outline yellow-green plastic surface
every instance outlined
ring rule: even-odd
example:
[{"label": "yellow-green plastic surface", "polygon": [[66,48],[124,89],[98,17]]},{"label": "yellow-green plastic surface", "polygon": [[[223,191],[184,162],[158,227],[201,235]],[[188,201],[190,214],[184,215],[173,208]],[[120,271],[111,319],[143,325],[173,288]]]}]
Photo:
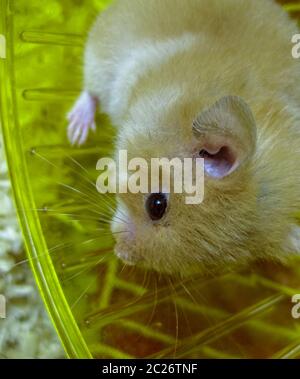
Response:
[{"label": "yellow-green plastic surface", "polygon": [[[300,264],[284,269],[277,267],[227,275],[217,278],[193,278],[182,280],[123,266],[113,255],[113,242],[107,223],[111,215],[114,199],[100,197],[95,188],[97,159],[112,152],[114,132],[104,114],[97,117],[98,131],[83,148],[70,147],[67,141],[65,116],[80,90],[82,75],[82,54],[85,36],[95,16],[110,3],[106,0],[51,0],[44,2],[33,0],[0,0],[0,33],[6,37],[6,59],[0,59],[0,102],[1,122],[15,201],[29,259],[39,290],[68,356],[74,358],[105,357],[109,358],[154,357],[300,357],[300,323],[291,316],[291,296],[300,292]],[[298,6],[289,6],[289,10],[296,11]]]}]

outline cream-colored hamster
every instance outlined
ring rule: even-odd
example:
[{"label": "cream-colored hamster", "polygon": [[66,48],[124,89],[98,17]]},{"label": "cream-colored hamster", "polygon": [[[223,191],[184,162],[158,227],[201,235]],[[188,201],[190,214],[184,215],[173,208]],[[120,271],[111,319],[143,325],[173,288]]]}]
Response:
[{"label": "cream-colored hamster", "polygon": [[246,264],[258,259],[286,260],[291,254],[299,252],[299,230],[296,224],[295,214],[300,208],[300,63],[291,56],[291,38],[297,31],[296,25],[274,1],[264,0],[119,0],[99,16],[90,32],[86,45],[84,71],[84,90],[69,115],[70,122],[68,132],[71,142],[80,144],[86,141],[89,129],[95,129],[94,116],[98,104],[118,128],[116,151],[127,150],[129,157],[142,157],[148,160],[153,157],[205,157],[205,200],[200,205],[186,205],[181,194],[119,194],[116,213],[111,228],[116,237],[115,253],[124,261],[133,264],[137,263],[161,271],[186,275],[192,272],[208,272]]}]

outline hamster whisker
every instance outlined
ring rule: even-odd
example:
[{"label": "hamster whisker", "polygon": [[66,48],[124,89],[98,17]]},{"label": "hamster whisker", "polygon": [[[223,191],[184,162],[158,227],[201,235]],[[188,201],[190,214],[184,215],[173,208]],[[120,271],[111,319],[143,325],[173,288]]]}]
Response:
[{"label": "hamster whisker", "polygon": [[[75,159],[72,157],[68,155],[65,155],[80,168],[88,175],[89,174],[86,168]],[[90,180],[88,176],[86,176],[79,174],[85,181],[89,183],[94,190],[96,190],[97,189],[96,182],[94,182],[91,180]],[[110,199],[111,198],[107,195],[109,194],[100,194],[103,196],[102,199],[105,199],[108,206],[109,206],[113,209],[115,209],[111,207],[114,206],[113,202],[109,203]],[[90,187],[89,189],[88,187],[88,191],[91,191]]]},{"label": "hamster whisker", "polygon": [[[118,215],[114,214],[113,217],[115,219],[117,219],[121,221],[122,223],[129,224],[129,223]],[[97,213],[96,211],[95,213]],[[125,218],[125,215],[124,216]]]},{"label": "hamster whisker", "polygon": [[[17,267],[35,260],[47,255],[49,255],[53,256],[53,255],[58,253],[59,252],[63,249],[68,248],[74,246],[85,245],[96,241],[97,240],[101,240],[103,236],[103,234],[100,235],[102,236],[97,236],[95,237],[91,235],[92,239],[91,238],[81,242],[73,242],[68,241],[63,243],[58,244],[51,248],[49,250],[34,257],[24,259],[14,264],[8,271],[0,273],[0,275],[4,275],[8,274]],[[106,234],[109,235],[114,234],[110,232]]]},{"label": "hamster whisker", "polygon": [[[105,257],[101,257],[95,264],[91,264],[90,267],[88,267],[75,274],[68,278],[62,280],[62,283],[65,283],[71,280],[72,280],[82,274],[88,272],[102,263],[103,259],[104,261],[106,257],[104,256]],[[107,252],[106,255],[108,255]]]},{"label": "hamster whisker", "polygon": [[92,212],[96,216],[92,216],[87,213],[88,214],[81,214],[64,212],[60,212],[59,209],[54,209],[50,208],[46,207],[48,208],[33,208],[28,211],[35,212],[36,212],[49,216],[69,216],[74,218],[72,219],[77,221],[84,220],[88,220],[93,221],[91,220],[100,221],[104,221],[108,224],[110,224],[112,219],[112,217],[110,214],[103,212],[102,213],[89,209],[89,212]]},{"label": "hamster whisker", "polygon": [[[56,182],[56,184],[60,185],[75,192],[85,196],[85,197],[89,197],[89,196],[78,189],[66,184],[58,182]],[[34,154],[42,160],[46,162],[50,165],[56,168],[56,169],[60,169],[59,167],[40,154],[35,151]],[[96,190],[96,184],[92,182],[92,181],[81,175],[79,176],[83,177],[86,182],[87,180],[89,184],[91,184]],[[95,190],[95,193],[90,192],[91,190],[92,189],[88,188],[89,193],[93,196],[96,201],[97,199],[96,203],[98,202],[98,198],[95,197],[97,193]],[[72,171],[78,175],[78,172],[71,168],[71,172]],[[76,161],[74,160],[73,160],[74,162]]]},{"label": "hamster whisker", "polygon": [[[88,193],[84,192],[80,189],[65,183],[58,182],[57,184],[61,186],[68,191],[74,192],[85,202],[92,205],[91,211],[95,213],[94,207],[101,211],[101,217],[103,213],[103,208],[98,204],[99,200],[104,202],[107,206],[109,210],[113,213],[115,212],[115,204],[111,201],[110,197],[105,194],[100,199],[97,195],[96,190],[95,193],[91,191],[91,188],[84,186]],[[72,168],[70,168],[71,170],[82,178],[89,184],[90,184],[93,189],[96,189],[96,184],[87,177],[79,173]],[[66,157],[79,167],[82,171],[88,174],[88,172],[85,167],[72,157],[66,154]],[[45,161],[50,165],[58,169],[58,166],[53,163],[39,153],[35,152],[36,156]],[[115,215],[115,218],[119,219],[123,223],[129,224],[128,222],[120,217]],[[112,221],[111,220],[111,215],[108,215],[109,219],[108,222]],[[124,218],[126,216],[123,214]]]},{"label": "hamster whisker", "polygon": [[[104,201],[110,208],[111,206],[111,210],[115,213],[116,207],[115,201],[113,204],[111,197],[106,194],[102,194],[102,199],[104,199]],[[126,215],[120,208],[119,211],[120,212],[122,216],[126,218]]]},{"label": "hamster whisker", "polygon": [[69,221],[99,221],[104,222],[109,225],[110,225],[111,221],[111,215],[103,213],[101,214],[97,212],[93,212],[98,216],[93,216],[81,214],[62,212],[60,212],[56,210],[49,208],[46,210],[42,208],[36,208],[35,211],[47,214],[47,216],[54,216],[52,217],[59,216],[66,216],[71,217],[73,218]]},{"label": "hamster whisker", "polygon": [[[34,155],[35,155],[57,169],[60,170],[60,169],[57,165],[50,161],[45,157],[35,151],[34,150]],[[86,173],[88,174],[88,171],[85,169],[84,169],[82,165],[74,159],[68,155],[66,153],[65,156],[66,156],[70,159],[80,167],[85,170]],[[84,180],[91,184],[92,184],[93,187],[96,187],[95,183],[88,179],[84,176],[80,175]],[[78,171],[76,171],[71,167],[69,165],[70,171],[71,171],[77,175],[78,175]]]},{"label": "hamster whisker", "polygon": [[81,198],[88,203],[93,207],[92,209],[96,208],[95,207],[101,211],[102,211],[102,209],[97,202],[90,201],[94,199],[91,199],[88,195],[83,193],[83,192],[76,188],[66,184],[62,183],[57,183],[66,189],[76,193],[80,195],[80,199]]},{"label": "hamster whisker", "polygon": [[[181,282],[180,285],[191,300],[196,306],[200,304],[199,303],[192,294],[191,292],[186,286],[184,282]],[[213,323],[211,319],[210,319],[204,311],[201,311],[201,314],[203,318],[207,321],[208,325],[211,325],[212,327]],[[207,303],[207,301],[202,295],[198,293],[199,296],[201,297],[202,303]]]},{"label": "hamster whisker", "polygon": [[177,306],[176,299],[178,296],[178,295],[170,277],[168,280],[169,286],[173,295],[171,295],[174,306],[176,323],[175,340],[174,349],[174,353],[173,357],[175,360],[176,356],[176,353],[178,345],[179,337],[179,321],[178,310]]},{"label": "hamster whisker", "polygon": [[94,282],[95,282],[97,278],[95,277],[93,277],[93,278],[82,293],[79,296],[70,306],[71,309],[73,310],[77,304],[78,304],[88,291],[91,287]]},{"label": "hamster whisker", "polygon": [[[158,285],[157,280],[155,277],[154,284],[155,282],[154,287],[153,295],[154,299],[152,309],[148,320],[146,325],[149,326],[154,318],[158,303]],[[147,274],[149,273],[147,271],[144,276],[144,280],[143,287],[145,286],[146,280],[146,279],[150,280]]]},{"label": "hamster whisker", "polygon": [[[127,230],[123,230],[121,231],[114,232],[112,231],[107,234],[109,235],[115,235],[125,233],[129,233],[129,231]],[[98,231],[104,230],[102,229],[95,229]]]},{"label": "hamster whisker", "polygon": [[[72,220],[80,221],[81,220],[89,220],[94,221],[92,220],[98,221],[99,219],[99,217],[93,216],[89,216],[81,215],[73,213],[59,212],[54,210],[48,209],[47,212],[49,212],[49,216],[53,215],[54,216],[68,216],[72,217]],[[40,212],[45,212],[42,210],[37,210]]]}]

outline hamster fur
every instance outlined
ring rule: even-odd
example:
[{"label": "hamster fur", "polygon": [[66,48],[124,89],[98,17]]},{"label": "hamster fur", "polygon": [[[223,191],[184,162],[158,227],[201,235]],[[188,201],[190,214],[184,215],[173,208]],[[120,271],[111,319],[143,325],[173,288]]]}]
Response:
[{"label": "hamster fur", "polygon": [[[230,159],[213,154],[225,146],[234,155],[235,169],[227,175],[213,176],[206,169],[204,202],[198,205],[185,205],[183,195],[170,193],[167,211],[159,222],[152,222],[145,208],[146,195],[141,194],[118,194],[117,199],[118,205],[111,227],[116,237],[116,253],[123,261],[133,264],[137,263],[165,272],[187,275],[193,272],[213,272],[247,264],[257,259],[286,261],[292,254],[299,253],[299,232],[295,216],[300,207],[300,85],[300,63],[291,56],[291,37],[298,32],[296,25],[273,0],[120,0],[114,2],[107,10],[100,14],[91,30],[86,44],[84,64],[84,89],[69,116],[70,123],[68,132],[71,142],[82,144],[86,139],[90,128],[95,129],[94,116],[98,104],[118,129],[116,153],[121,149],[128,150],[128,158],[142,157],[148,160],[153,157],[191,157],[204,149],[209,153],[206,164],[209,160],[218,167],[219,159]],[[214,126],[202,130],[203,118]],[[244,132],[248,121],[251,133]],[[195,133],[195,125],[198,125],[199,139]]]}]

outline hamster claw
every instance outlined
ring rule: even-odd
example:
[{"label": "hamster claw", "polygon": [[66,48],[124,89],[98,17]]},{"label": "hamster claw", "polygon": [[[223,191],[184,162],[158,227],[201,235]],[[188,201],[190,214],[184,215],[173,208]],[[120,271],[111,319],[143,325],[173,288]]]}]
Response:
[{"label": "hamster claw", "polygon": [[91,95],[86,91],[81,93],[81,94],[72,109],[67,116],[69,123],[67,132],[69,141],[73,145],[82,145],[87,140],[88,134],[90,129],[94,131],[96,130],[95,117],[97,102],[96,98]]}]

